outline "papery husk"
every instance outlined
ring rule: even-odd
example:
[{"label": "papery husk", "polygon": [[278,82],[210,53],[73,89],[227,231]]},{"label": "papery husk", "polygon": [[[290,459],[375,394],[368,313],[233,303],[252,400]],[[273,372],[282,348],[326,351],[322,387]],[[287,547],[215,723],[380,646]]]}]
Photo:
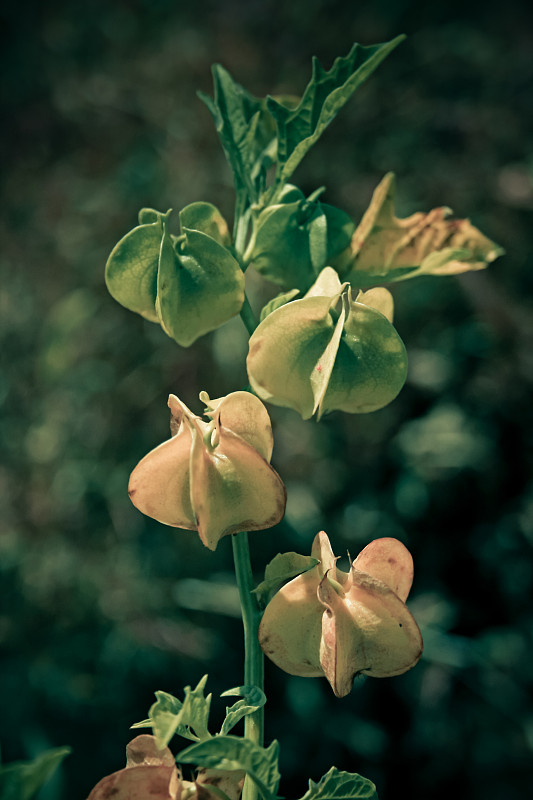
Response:
[{"label": "papery husk", "polygon": [[190,496],[190,455],[192,444],[192,429],[184,420],[182,406],[176,397],[172,396],[168,403],[172,405],[174,435],[148,453],[137,465],[131,474],[128,487],[128,493],[133,504],[144,514],[164,524],[189,530],[195,530],[197,526],[196,516],[193,509]]},{"label": "papery husk", "polygon": [[158,751],[153,736],[143,735],[133,740],[127,747],[127,767],[101,779],[90,793],[88,800],[145,800],[179,800],[190,793],[184,790],[180,774],[176,766],[174,757],[168,748]]},{"label": "papery husk", "polygon": [[404,603],[411,585],[413,573],[411,554],[400,541],[390,538],[378,539],[368,545],[353,563],[349,573],[339,570],[326,534],[322,532],[315,537],[312,554],[320,563],[288,583],[277,592],[267,606],[259,630],[259,641],[266,655],[282,669],[290,674],[306,677],[325,676],[337,697],[343,697],[351,691],[354,677],[360,673],[374,677],[389,677],[401,674],[416,664],[422,652],[422,640],[417,624]]},{"label": "papery husk", "polygon": [[221,537],[242,531],[254,531],[268,528],[279,522],[284,512],[286,500],[285,488],[279,476],[259,452],[238,435],[221,425],[217,429],[218,445],[212,450],[204,445],[201,435],[197,432],[193,433],[190,464],[191,504],[194,510],[199,535],[205,546],[214,551]]},{"label": "papery husk", "polygon": [[352,567],[349,578],[340,594],[330,585],[327,574],[319,585],[318,597],[325,609],[323,616],[320,660],[325,675],[337,697],[343,697],[351,691],[355,676],[361,673],[373,677],[390,677],[404,673],[418,662],[422,652],[422,640],[418,626],[405,604],[391,588],[381,581]]},{"label": "papery husk", "polygon": [[289,582],[277,592],[267,605],[259,629],[259,641],[264,652],[275,664],[289,674],[307,677],[318,677],[324,674],[319,659],[322,607],[317,596],[317,586],[326,571],[335,571],[335,558],[327,535],[322,531],[314,539],[311,556],[318,560],[319,564]]},{"label": "papery husk", "polygon": [[247,392],[237,392],[212,401],[205,392],[200,396],[207,405],[211,422],[206,422],[195,415],[174,395],[170,396],[172,438],[157,447],[141,460],[130,476],[129,491],[132,502],[140,511],[164,524],[189,530],[197,530],[204,545],[214,551],[221,537],[242,531],[262,530],[279,522],[283,515],[286,502],[286,492],[282,481],[269,462],[272,450],[272,433],[269,417],[261,401]]},{"label": "papery husk", "polygon": [[205,403],[207,408],[205,413],[214,420],[242,438],[260,453],[265,460],[270,462],[273,448],[273,438],[270,418],[264,405],[258,398],[249,392],[243,391],[236,391],[224,397],[211,400],[205,391],[200,393],[200,400]]}]

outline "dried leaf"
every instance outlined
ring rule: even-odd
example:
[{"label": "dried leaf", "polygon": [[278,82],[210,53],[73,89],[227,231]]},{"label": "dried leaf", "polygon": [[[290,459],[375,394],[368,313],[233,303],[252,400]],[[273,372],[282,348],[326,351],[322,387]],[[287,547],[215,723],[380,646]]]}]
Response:
[{"label": "dried leaf", "polygon": [[427,213],[418,212],[404,219],[396,218],[394,211],[394,195],[395,191],[394,174],[388,173],[375,190],[370,204],[353,236],[349,263],[343,265],[343,275],[353,286],[366,286],[381,282],[402,280],[423,274],[450,275],[483,268],[503,253],[502,249],[486,237],[466,219],[449,219],[450,210],[442,206]]}]

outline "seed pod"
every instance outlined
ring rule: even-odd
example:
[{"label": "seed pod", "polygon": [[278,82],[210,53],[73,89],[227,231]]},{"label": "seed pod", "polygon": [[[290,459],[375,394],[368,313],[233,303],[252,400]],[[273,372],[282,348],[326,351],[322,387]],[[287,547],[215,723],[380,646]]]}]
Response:
[{"label": "seed pod", "polygon": [[240,312],[244,298],[244,276],[237,261],[229,250],[230,235],[225,221],[216,207],[208,203],[198,202],[185,207],[180,213],[181,236],[172,236],[168,230],[168,217],[170,213],[162,214],[151,209],[143,209],[139,216],[140,224],[119,241],[110,255],[106,265],[106,283],[111,294],[120,304],[152,321],[159,322],[167,334],[182,346],[189,346],[200,336],[218,327]]},{"label": "seed pod", "polygon": [[237,261],[225,247],[205,233],[185,228],[183,238],[174,243],[165,226],[161,242],[157,280],[156,311],[162,327],[169,336],[182,346],[188,346],[201,336],[215,329],[240,312],[244,299],[244,276]]},{"label": "seed pod", "polygon": [[415,665],[422,654],[422,640],[417,624],[405,605],[412,579],[412,559],[407,549],[397,539],[385,538],[372,541],[354,561],[348,574],[337,569],[327,534],[320,532],[313,543],[312,556],[320,560],[319,564],[286,584],[267,605],[259,630],[260,644],[266,655],[283,670],[291,674],[307,677],[325,676],[338,698],[350,693],[355,675],[361,673],[374,677],[388,677],[401,674]]},{"label": "seed pod", "polygon": [[386,288],[358,294],[354,300],[349,286],[341,283],[333,268],[325,268],[304,298],[286,303],[264,318],[250,338],[247,367],[250,384],[255,393],[265,401],[295,409],[305,420],[317,412],[318,418],[334,409],[352,413],[365,413],[379,409],[394,399],[404,384],[407,372],[407,358],[404,345],[392,324],[392,299]]},{"label": "seed pod", "polygon": [[221,537],[234,533],[265,529],[278,523],[283,516],[286,500],[285,486],[269,462],[272,451],[272,432],[267,412],[260,400],[247,392],[235,392],[223,398],[211,401],[203,391],[200,398],[207,404],[208,423],[195,415],[172,394],[169,399],[172,438],[157,447],[141,460],[130,476],[129,493],[133,504],[143,513],[167,525],[197,531],[205,546],[214,551]]},{"label": "seed pod", "polygon": [[111,797],[121,800],[144,800],[148,797],[158,800],[178,800],[188,794],[189,787],[194,788],[193,784],[181,781],[181,773],[177,770],[174,757],[169,749],[158,750],[153,735],[141,735],[132,740],[126,748],[127,760],[126,767],[102,779],[94,788],[90,794],[88,800],[104,800]]},{"label": "seed pod", "polygon": [[[306,201],[303,194],[293,186],[293,191],[289,192],[282,198],[284,202],[266,208],[259,216],[251,260],[255,269],[268,279],[285,289],[298,289],[305,292],[315,280],[321,270],[328,264],[332,264],[339,255],[349,247],[355,225],[349,216],[340,209],[318,201]],[[293,200],[295,193],[298,199]]]}]

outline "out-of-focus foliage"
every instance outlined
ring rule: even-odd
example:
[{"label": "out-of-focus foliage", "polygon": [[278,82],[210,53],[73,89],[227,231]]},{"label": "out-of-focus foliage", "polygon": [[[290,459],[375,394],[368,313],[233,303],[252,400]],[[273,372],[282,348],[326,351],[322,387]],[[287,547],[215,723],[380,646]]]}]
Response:
[{"label": "out-of-focus foliage", "polygon": [[6,800],[30,800],[37,794],[39,790],[47,781],[61,762],[71,752],[67,746],[46,751],[31,761],[18,761],[0,767],[0,796]]},{"label": "out-of-focus foliage", "polygon": [[[407,544],[416,564],[410,608],[423,630],[426,648],[420,665],[404,676],[373,682],[361,678],[341,704],[322,681],[292,677],[267,667],[267,740],[281,739],[281,795],[297,798],[330,767],[363,774],[376,783],[381,800],[395,799],[400,775],[404,794],[414,797],[523,800],[532,781],[533,478],[531,468],[533,359],[531,212],[533,207],[530,92],[533,40],[529,4],[381,2],[358,6],[345,1],[208,0],[199,9],[166,0],[79,3],[22,1],[1,10],[3,74],[3,195],[1,273],[0,672],[2,761],[28,760],[46,749],[69,743],[74,749],[39,800],[84,798],[101,777],[121,767],[130,724],[145,715],[157,689],[176,694],[208,672],[211,691],[219,693],[241,680],[241,631],[227,539],[212,556],[193,533],[169,530],[135,511],[126,496],[128,474],[142,456],[169,434],[164,401],[172,391],[193,407],[201,388],[216,397],[245,386],[246,332],[237,318],[183,351],[156,326],[119,307],[105,291],[103,268],[112,246],[134,225],[139,207],[179,208],[198,200],[213,202],[230,221],[233,186],[208,113],[196,99],[196,89],[211,93],[210,64],[220,62],[256,96],[301,93],[307,81],[311,54],[327,65],[355,41],[374,44],[406,31],[408,38],[360,90],[292,178],[306,194],[325,183],[325,200],[360,218],[383,174],[393,170],[398,178],[397,215],[402,218],[420,209],[449,205],[508,252],[484,273],[394,284],[395,325],[407,346],[410,364],[407,384],[391,406],[362,418],[334,413],[319,423],[304,422],[290,409],[270,408],[276,440],[272,462],[288,487],[287,515],[281,526],[252,537],[257,572],[280,551],[308,552],[314,535],[325,527],[337,552],[357,552],[375,537],[394,536]],[[257,280],[248,287],[257,311],[278,290]]]}]

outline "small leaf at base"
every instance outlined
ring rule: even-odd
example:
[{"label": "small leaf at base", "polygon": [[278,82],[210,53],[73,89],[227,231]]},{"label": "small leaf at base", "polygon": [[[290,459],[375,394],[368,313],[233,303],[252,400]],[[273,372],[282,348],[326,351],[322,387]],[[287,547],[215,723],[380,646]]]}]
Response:
[{"label": "small leaf at base", "polygon": [[276,794],[280,778],[278,767],[279,745],[277,741],[273,741],[268,748],[263,748],[247,739],[231,736],[224,736],[220,735],[203,742],[192,745],[179,753],[176,757],[177,763],[188,763],[197,764],[207,768],[235,771],[245,771],[258,787],[260,793],[264,800],[276,800]]},{"label": "small leaf at base", "polygon": [[332,767],[317,783],[310,780],[308,790],[301,800],[378,800],[376,787],[371,781],[358,774],[339,771],[336,767]]}]

